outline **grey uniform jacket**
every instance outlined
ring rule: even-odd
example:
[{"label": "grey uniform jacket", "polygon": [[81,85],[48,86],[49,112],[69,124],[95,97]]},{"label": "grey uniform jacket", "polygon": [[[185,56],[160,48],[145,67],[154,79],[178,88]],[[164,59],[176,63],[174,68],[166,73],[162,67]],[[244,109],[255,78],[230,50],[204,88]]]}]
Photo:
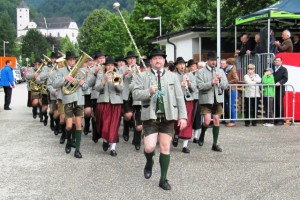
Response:
[{"label": "grey uniform jacket", "polygon": [[182,91],[184,95],[185,100],[188,101],[192,101],[194,100],[193,93],[197,90],[196,85],[196,83],[194,75],[191,73],[179,74],[181,73],[176,73],[178,79],[180,83],[183,81],[184,76],[186,76],[190,81],[191,85],[186,88],[187,87],[181,87],[182,89]]},{"label": "grey uniform jacket", "polygon": [[[132,73],[128,73],[125,77],[123,77],[124,84],[124,88],[122,93],[123,97],[124,98],[122,99],[127,101],[129,99],[129,95],[132,91],[133,85],[132,86],[133,82],[133,78]],[[120,74],[122,74],[128,69],[128,65],[124,65],[126,66],[121,67],[119,71]],[[138,68],[140,67],[138,66],[137,66]]]},{"label": "grey uniform jacket", "polygon": [[52,68],[52,65],[46,65],[48,66],[44,66],[42,69],[42,70],[36,79],[36,81],[38,84],[42,84],[46,82],[49,76],[49,73]]},{"label": "grey uniform jacket", "polygon": [[57,96],[55,96],[55,91],[56,93],[58,89],[55,89],[53,86],[53,82],[55,79],[57,72],[58,71],[53,71],[49,76],[47,80],[47,88],[50,94],[50,100],[57,100]]},{"label": "grey uniform jacket", "polygon": [[29,81],[34,78],[34,75],[35,71],[33,67],[32,67],[28,68],[28,69],[27,73],[25,77],[27,81],[27,90],[30,91],[31,91],[30,85]]},{"label": "grey uniform jacket", "polygon": [[[179,81],[177,77],[173,72],[165,71],[165,74],[161,78],[161,88],[164,93],[163,100],[165,111],[165,115],[167,120],[187,119],[187,113],[184,98],[181,87]],[[142,103],[141,118],[142,120],[157,119],[156,112],[156,105],[157,99],[155,95],[150,96],[149,89],[151,82],[149,76],[153,82],[157,82],[156,79],[157,79],[156,75],[152,73],[153,72],[148,70],[141,73],[141,75],[136,77],[134,81],[134,88],[132,93],[133,97],[133,100],[140,100]]]},{"label": "grey uniform jacket", "polygon": [[[215,68],[215,73],[212,72],[208,67],[204,67],[196,72],[196,81],[197,87],[199,91],[199,104],[213,104],[214,102],[214,93],[216,97],[216,101],[221,104],[224,100],[224,93],[223,91],[221,95],[218,94],[218,88],[222,89],[223,90],[227,88],[228,82],[225,74],[223,70],[216,67]],[[216,74],[220,74],[222,76],[220,81],[219,86],[212,86],[211,82]]]},{"label": "grey uniform jacket", "polygon": [[192,94],[194,100],[198,100],[199,98],[199,91],[197,87],[196,80],[196,72],[192,72],[194,73],[191,73],[194,81],[195,81],[195,87],[196,87],[194,92]]},{"label": "grey uniform jacket", "polygon": [[98,99],[99,93],[100,92],[96,91],[94,87],[96,82],[97,77],[93,74],[95,74],[95,68],[98,66],[92,66],[94,67],[90,68],[90,76],[88,76],[88,86],[91,87],[91,99]]},{"label": "grey uniform jacket", "polygon": [[[77,102],[77,105],[84,105],[84,95],[83,91],[84,91],[88,88],[88,84],[85,82],[82,86],[77,89],[77,91],[72,94],[68,94],[68,95],[62,93],[62,103],[65,104],[76,102]],[[53,87],[56,88],[60,88],[64,85],[65,81],[65,79],[64,77],[68,75],[70,72],[69,68],[68,67],[64,67],[57,70],[57,73],[54,81],[53,82]]]},{"label": "grey uniform jacket", "polygon": [[88,85],[88,89],[84,91],[84,95],[90,95],[92,90],[93,85],[94,87],[95,82],[95,78],[96,78],[92,70],[92,67],[85,67],[82,69],[87,75],[86,81]]},{"label": "grey uniform jacket", "polygon": [[118,85],[117,86],[112,83],[113,82],[108,81],[104,84],[102,83],[103,77],[104,79],[104,74],[98,74],[95,86],[96,91],[100,92],[99,93],[99,96],[97,100],[97,103],[101,103],[105,102],[113,104],[123,104],[122,92],[123,88],[123,81]]}]

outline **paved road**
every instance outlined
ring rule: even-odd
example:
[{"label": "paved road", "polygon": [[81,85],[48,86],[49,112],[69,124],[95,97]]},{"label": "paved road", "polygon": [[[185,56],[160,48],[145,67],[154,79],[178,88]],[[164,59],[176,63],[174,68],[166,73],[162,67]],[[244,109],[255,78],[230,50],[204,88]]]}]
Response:
[{"label": "paved road", "polygon": [[202,148],[194,144],[190,144],[191,153],[188,155],[181,153],[181,148],[172,148],[171,163],[168,177],[172,186],[172,191],[163,191],[158,186],[159,173],[158,151],[156,151],[155,162],[152,179],[146,180],[143,176],[143,169],[145,161],[142,150],[136,152],[132,145],[121,140],[117,146],[118,156],[113,158],[106,152],[102,151],[101,143],[94,144],[91,139],[91,135],[83,136],[81,151],[84,157],[80,160],[73,157],[74,150],[68,155],[64,153],[64,146],[59,144],[59,136],[55,136],[48,127],[44,127],[39,121],[32,118],[31,109],[26,107],[27,93],[25,84],[21,84],[13,91],[12,104],[12,111],[3,111],[3,91],[0,95],[0,199],[40,199],[177,199],[295,199],[299,199],[300,192],[300,134],[299,127],[266,127],[260,126],[246,128],[241,124],[233,128],[221,127],[220,143],[223,148],[223,153],[211,152],[212,136],[208,132],[206,142]]}]

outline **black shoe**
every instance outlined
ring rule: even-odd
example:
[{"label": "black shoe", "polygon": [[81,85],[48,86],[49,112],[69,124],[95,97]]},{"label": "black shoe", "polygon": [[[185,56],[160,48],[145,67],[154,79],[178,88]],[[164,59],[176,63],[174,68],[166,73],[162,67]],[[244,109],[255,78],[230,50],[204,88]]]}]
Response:
[{"label": "black shoe", "polygon": [[218,152],[222,152],[222,149],[217,145],[213,145],[212,148],[212,150]]},{"label": "black shoe", "polygon": [[136,150],[140,150],[140,146],[142,145],[139,144],[135,144],[135,148]]},{"label": "black shoe", "polygon": [[109,147],[109,143],[105,142],[103,142],[102,146],[104,151],[107,151]]},{"label": "black shoe", "polygon": [[60,144],[64,144],[65,140],[65,137],[61,136],[60,139]]},{"label": "black shoe", "polygon": [[245,124],[246,127],[249,127],[251,125],[249,124]]},{"label": "black shoe", "polygon": [[194,138],[193,141],[193,143],[197,143],[198,142],[197,138]]},{"label": "black shoe", "polygon": [[67,145],[69,144],[67,143],[65,149],[65,151],[68,155],[71,151],[71,145]]},{"label": "black shoe", "polygon": [[129,139],[129,134],[123,134],[123,138],[125,142],[126,140],[126,143]]},{"label": "black shoe", "polygon": [[56,130],[54,130],[54,135],[58,135],[58,131]]},{"label": "black shoe", "polygon": [[80,151],[75,151],[74,156],[74,157],[78,158],[82,158],[82,153],[81,155]]},{"label": "black shoe", "polygon": [[11,108],[7,107],[5,108],[3,109],[5,110],[13,110]]},{"label": "black shoe", "polygon": [[117,156],[117,152],[115,150],[111,150],[110,155],[114,157]]},{"label": "black shoe", "polygon": [[144,176],[147,180],[148,179],[152,176],[152,168],[149,168],[145,167],[144,170]]},{"label": "black shoe", "polygon": [[257,124],[256,123],[252,123],[252,126],[257,126]]},{"label": "black shoe", "polygon": [[100,139],[91,139],[95,142],[93,143],[98,143],[98,140]]},{"label": "black shoe", "polygon": [[198,144],[199,146],[203,146],[204,142],[205,141],[198,140]]},{"label": "black shoe", "polygon": [[46,116],[43,121],[45,127],[46,125],[47,127],[48,120],[48,116]]},{"label": "black shoe", "polygon": [[184,147],[182,150],[183,153],[190,153],[190,151],[188,147]]},{"label": "black shoe", "polygon": [[40,116],[40,122],[44,122],[43,117],[44,116]]},{"label": "black shoe", "polygon": [[171,190],[171,188],[170,184],[169,184],[167,179],[162,179],[164,180],[160,180],[159,183],[159,187],[165,190]]},{"label": "black shoe", "polygon": [[172,143],[174,147],[177,147],[178,145],[178,139],[179,141],[178,135],[174,135]]},{"label": "black shoe", "polygon": [[33,119],[36,119],[37,115],[35,114],[33,114]]},{"label": "black shoe", "polygon": [[89,131],[89,126],[88,128],[85,124],[84,128],[84,132],[83,130],[84,134],[84,135],[88,135]]}]

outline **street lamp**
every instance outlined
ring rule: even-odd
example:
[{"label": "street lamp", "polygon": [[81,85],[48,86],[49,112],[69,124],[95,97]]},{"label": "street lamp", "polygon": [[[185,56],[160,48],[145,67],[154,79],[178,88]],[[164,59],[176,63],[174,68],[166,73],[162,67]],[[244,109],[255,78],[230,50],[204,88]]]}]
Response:
[{"label": "street lamp", "polygon": [[160,36],[162,36],[162,23],[161,16],[153,18],[149,17],[150,16],[146,16],[142,19],[147,20],[159,20],[160,24],[159,22],[160,28]]},{"label": "street lamp", "polygon": [[3,55],[5,58],[5,44],[8,44],[10,42],[8,41],[3,41]]}]

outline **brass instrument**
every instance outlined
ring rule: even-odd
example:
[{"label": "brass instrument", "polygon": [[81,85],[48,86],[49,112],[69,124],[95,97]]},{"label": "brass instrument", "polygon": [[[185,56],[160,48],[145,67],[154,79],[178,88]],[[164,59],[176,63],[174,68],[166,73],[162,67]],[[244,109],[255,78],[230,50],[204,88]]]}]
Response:
[{"label": "brass instrument", "polygon": [[66,61],[64,56],[62,57],[61,57],[56,60],[57,66],[59,68],[65,67],[66,66],[66,62],[64,61]]},{"label": "brass instrument", "polygon": [[132,66],[129,66],[131,70],[132,76],[134,78],[139,75],[140,75],[141,72],[139,66],[137,66],[136,64]]},{"label": "brass instrument", "polygon": [[108,71],[105,73],[108,77],[108,81],[113,83],[115,86],[119,85],[121,82],[121,78],[116,72],[112,71]]},{"label": "brass instrument", "polygon": [[187,74],[183,74],[182,80],[185,82],[185,94],[188,99],[190,97],[190,93],[188,88],[188,84],[189,78],[188,79]]},{"label": "brass instrument", "polygon": [[98,73],[103,74],[105,70],[105,66],[102,64],[96,64],[95,67],[98,68],[99,68],[99,69]]},{"label": "brass instrument", "polygon": [[81,52],[82,54],[78,61],[77,61],[75,66],[73,68],[69,74],[69,76],[73,77],[74,81],[73,82],[65,81],[64,85],[62,87],[62,92],[67,95],[75,93],[80,86],[79,83],[81,80],[85,80],[86,78],[86,74],[84,70],[80,69],[86,61],[91,60],[93,59],[89,56],[89,55],[82,51]]},{"label": "brass instrument", "polygon": [[[39,84],[36,83],[36,79],[34,78],[29,81],[29,85],[31,89],[31,91],[36,92],[40,91],[41,88]],[[43,59],[43,62],[35,72],[35,73],[40,74],[42,70],[43,67],[47,65],[47,64]]]}]

